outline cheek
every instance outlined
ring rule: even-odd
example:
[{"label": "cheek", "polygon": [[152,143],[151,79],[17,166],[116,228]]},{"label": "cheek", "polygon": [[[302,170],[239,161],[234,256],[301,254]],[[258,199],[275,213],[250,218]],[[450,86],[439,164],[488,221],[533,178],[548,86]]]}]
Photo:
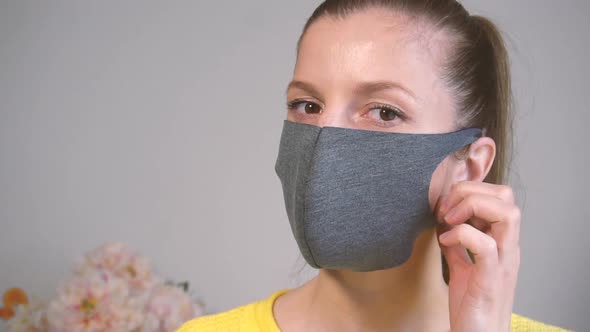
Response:
[{"label": "cheek", "polygon": [[439,164],[435,170],[431,179],[429,190],[429,202],[430,208],[434,211],[437,203],[440,197],[448,191],[448,187],[451,182],[449,171],[449,157],[447,157]]}]

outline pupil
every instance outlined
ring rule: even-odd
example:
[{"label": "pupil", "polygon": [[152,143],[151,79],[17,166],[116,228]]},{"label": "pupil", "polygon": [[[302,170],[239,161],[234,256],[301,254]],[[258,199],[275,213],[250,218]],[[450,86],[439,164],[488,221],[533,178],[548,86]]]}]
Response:
[{"label": "pupil", "polygon": [[306,105],[306,112],[309,113],[316,113],[318,112],[317,107],[318,109],[317,105],[309,103],[309,104]]},{"label": "pupil", "polygon": [[390,110],[382,109],[380,113],[380,116],[382,120],[386,121],[390,121],[395,120],[395,119],[397,116],[398,115],[394,112]]}]

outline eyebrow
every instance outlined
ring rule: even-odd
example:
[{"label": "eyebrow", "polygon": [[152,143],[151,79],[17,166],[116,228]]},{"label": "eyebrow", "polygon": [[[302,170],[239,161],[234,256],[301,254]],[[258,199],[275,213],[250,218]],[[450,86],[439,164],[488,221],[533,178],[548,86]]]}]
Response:
[{"label": "eyebrow", "polygon": [[288,91],[294,88],[296,88],[307,92],[315,96],[319,96],[321,95],[319,92],[312,84],[301,81],[294,80],[289,83],[289,84],[286,90],[286,94],[288,94]]},{"label": "eyebrow", "polygon": [[[355,93],[363,95],[369,95],[378,92],[392,89],[399,90],[411,97],[415,99],[417,98],[415,94],[409,89],[398,83],[389,81],[376,81],[374,82],[364,82],[360,84],[354,89]],[[297,88],[305,91],[311,94],[316,96],[320,96],[319,91],[311,84],[306,82],[294,80],[295,81],[290,82],[287,88],[286,93],[293,88]]]}]

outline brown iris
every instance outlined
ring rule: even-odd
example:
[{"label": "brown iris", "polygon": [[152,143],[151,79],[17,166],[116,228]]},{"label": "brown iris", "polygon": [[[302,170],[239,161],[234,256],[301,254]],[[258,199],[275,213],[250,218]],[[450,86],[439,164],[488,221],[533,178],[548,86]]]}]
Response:
[{"label": "brown iris", "polygon": [[380,118],[384,121],[391,121],[395,120],[398,116],[397,113],[391,110],[386,109],[382,109],[380,113]]},{"label": "brown iris", "polygon": [[312,103],[306,103],[305,106],[305,112],[308,114],[316,114],[321,112],[321,109],[319,105]]}]

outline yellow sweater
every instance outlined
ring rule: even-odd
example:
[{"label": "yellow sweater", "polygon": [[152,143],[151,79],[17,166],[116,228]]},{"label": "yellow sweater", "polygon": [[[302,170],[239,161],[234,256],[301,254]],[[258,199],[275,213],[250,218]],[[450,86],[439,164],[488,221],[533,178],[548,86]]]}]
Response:
[{"label": "yellow sweater", "polygon": [[[276,292],[266,299],[238,307],[226,312],[202,317],[189,322],[183,325],[177,332],[281,332],[273,316],[273,305],[276,298],[290,290],[284,289]],[[557,327],[551,326],[514,314],[513,313],[511,325],[511,332],[562,332],[566,330]]]}]

